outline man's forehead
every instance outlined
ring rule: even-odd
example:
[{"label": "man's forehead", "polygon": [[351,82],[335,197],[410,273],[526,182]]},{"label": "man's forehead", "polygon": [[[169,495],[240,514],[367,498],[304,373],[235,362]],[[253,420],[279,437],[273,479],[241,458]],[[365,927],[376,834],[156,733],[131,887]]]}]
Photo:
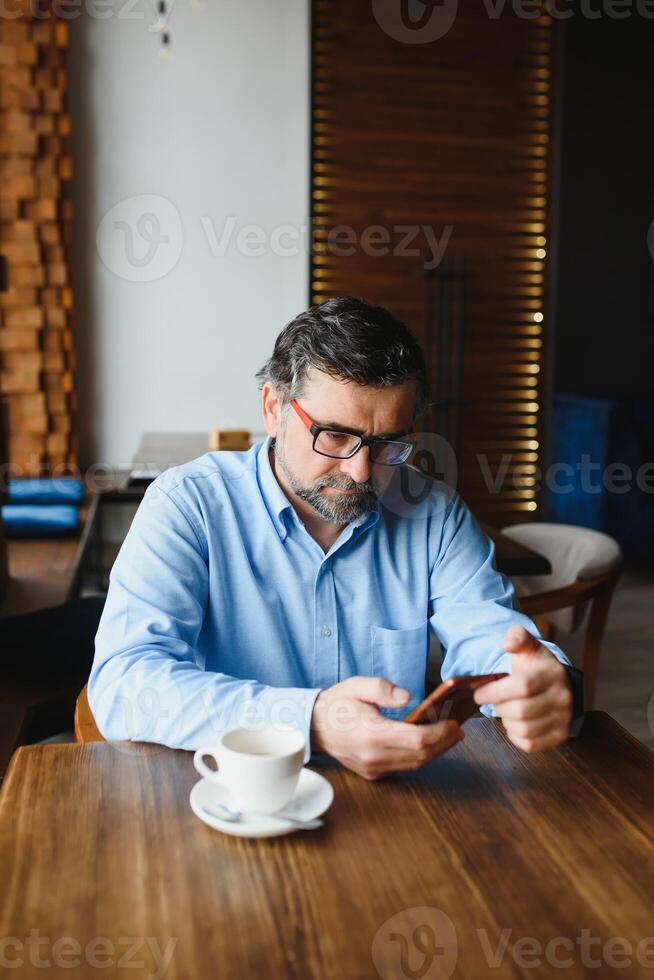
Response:
[{"label": "man's forehead", "polygon": [[341,426],[368,428],[371,422],[378,432],[380,424],[392,433],[406,432],[412,422],[416,396],[416,381],[410,380],[397,385],[384,387],[361,385],[351,381],[334,378],[321,372],[314,371],[304,384],[304,403],[311,408],[317,421],[323,424],[337,424]]}]

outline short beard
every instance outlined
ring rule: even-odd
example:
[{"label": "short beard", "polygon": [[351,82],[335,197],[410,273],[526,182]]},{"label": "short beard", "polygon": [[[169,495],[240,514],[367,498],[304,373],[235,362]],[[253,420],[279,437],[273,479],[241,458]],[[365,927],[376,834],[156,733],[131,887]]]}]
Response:
[{"label": "short beard", "polygon": [[[286,465],[280,447],[279,439],[274,439],[274,449],[275,459],[291,490],[300,498],[312,506],[325,521],[339,525],[346,525],[372,511],[379,499],[372,480],[358,483],[347,477],[331,473],[319,478],[309,487],[303,486]],[[357,491],[356,493],[333,494],[326,496],[321,490],[326,487]]]}]

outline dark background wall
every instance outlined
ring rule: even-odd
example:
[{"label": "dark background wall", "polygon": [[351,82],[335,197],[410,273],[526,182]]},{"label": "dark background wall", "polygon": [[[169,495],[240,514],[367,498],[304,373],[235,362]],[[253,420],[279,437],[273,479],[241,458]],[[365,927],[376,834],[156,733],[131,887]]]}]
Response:
[{"label": "dark background wall", "polygon": [[[554,326],[554,390],[588,395],[653,393],[654,389],[654,258],[648,249],[648,229],[654,217],[654,22],[633,14],[622,22],[605,17],[591,21],[577,14],[565,22],[563,55],[558,266],[558,279]],[[649,240],[654,251],[654,230]]]}]

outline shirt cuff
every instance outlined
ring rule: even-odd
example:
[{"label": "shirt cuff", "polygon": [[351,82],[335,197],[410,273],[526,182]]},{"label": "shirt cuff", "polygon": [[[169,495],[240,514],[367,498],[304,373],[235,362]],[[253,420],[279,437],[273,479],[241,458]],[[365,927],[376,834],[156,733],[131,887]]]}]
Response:
[{"label": "shirt cuff", "polygon": [[264,723],[274,726],[293,727],[302,731],[305,737],[304,765],[308,762],[311,756],[311,723],[314,705],[321,688],[281,688],[269,687],[255,702],[256,706],[254,710],[255,718],[246,716],[239,724]]}]

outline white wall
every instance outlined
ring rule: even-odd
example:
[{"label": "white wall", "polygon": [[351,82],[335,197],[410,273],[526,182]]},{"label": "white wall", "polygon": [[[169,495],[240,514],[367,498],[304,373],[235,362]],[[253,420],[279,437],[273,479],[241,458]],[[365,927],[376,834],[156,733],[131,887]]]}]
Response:
[{"label": "white wall", "polygon": [[[70,22],[70,101],[72,114],[75,218],[72,254],[77,326],[79,417],[82,465],[101,460],[115,467],[128,465],[143,431],[204,431],[219,423],[234,423],[260,432],[259,396],[253,374],[269,354],[280,327],[308,303],[308,254],[301,242],[292,257],[275,254],[269,244],[260,258],[244,255],[233,241],[223,258],[213,256],[202,218],[220,235],[229,216],[236,220],[235,233],[247,224],[260,224],[268,235],[278,225],[304,226],[309,210],[309,0],[207,0],[199,9],[186,0],[175,0],[171,17],[172,59],[161,59],[159,37],[148,30],[154,5],[145,0],[133,8],[139,19],[125,17],[126,2],[116,1],[107,20],[85,15]],[[126,230],[113,224],[125,220],[134,230],[138,217],[155,213],[168,240],[145,267],[129,263],[125,250]],[[134,196],[102,224],[101,245],[108,268],[98,252],[97,230],[106,212]],[[148,243],[136,234],[133,256],[145,257]],[[166,274],[166,263],[179,252],[177,264]],[[175,208],[181,225],[175,229]]]}]

